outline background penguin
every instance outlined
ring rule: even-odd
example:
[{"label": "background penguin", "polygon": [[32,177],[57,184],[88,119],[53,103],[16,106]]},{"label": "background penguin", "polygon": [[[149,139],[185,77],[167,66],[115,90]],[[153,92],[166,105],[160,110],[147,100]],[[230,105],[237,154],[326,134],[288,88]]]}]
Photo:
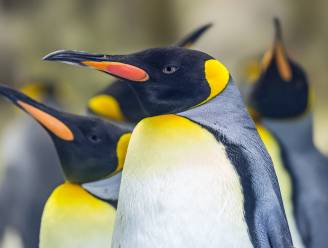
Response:
[{"label": "background penguin", "polygon": [[[104,89],[99,92],[88,101],[88,108],[89,112],[102,117],[121,122],[124,121],[135,123],[144,118],[149,116],[149,113],[142,106],[137,94],[135,94],[133,87],[131,87],[129,82],[121,82],[125,80],[117,80],[112,83]],[[174,46],[183,47],[190,47],[213,25],[209,23],[198,28],[174,44]]]},{"label": "background penguin", "polygon": [[326,247],[328,242],[328,237],[327,233],[328,227],[328,159],[318,151],[313,142],[313,127],[311,101],[312,91],[311,85],[309,84],[305,73],[301,66],[297,64],[289,58],[284,47],[281,36],[281,30],[279,21],[275,18],[276,33],[276,37],[273,48],[268,51],[264,58],[261,75],[259,79],[256,83],[250,95],[250,103],[255,112],[265,127],[271,131],[279,143],[284,166],[282,176],[284,172],[290,180],[280,183],[284,195],[284,189],[291,194],[289,202],[285,202],[286,210],[290,204],[296,218],[297,226],[301,234],[304,243],[306,247]]},{"label": "background penguin", "polygon": [[244,105],[227,69],[218,61],[206,54],[198,51],[175,47],[150,49],[130,55],[93,55],[82,52],[70,51],[58,51],[46,56],[44,60],[57,61],[93,68],[136,83],[131,85],[149,114],[154,117],[146,118],[139,122],[132,134],[124,166],[113,240],[113,247],[277,247],[293,247],[282,203],[278,184],[271,161],[257,132],[245,109]]},{"label": "background penguin", "polygon": [[262,54],[257,55],[248,56],[245,58],[240,60],[237,67],[238,81],[238,87],[240,91],[242,97],[245,102],[247,102],[252,87],[257,80],[261,72],[261,64]]},{"label": "background penguin", "polygon": [[[57,185],[63,181],[56,152],[50,141],[49,137],[42,128],[29,118],[21,116],[10,122],[5,132],[7,134],[1,138],[1,153],[4,159],[4,172],[1,177],[0,190],[0,248],[2,238],[8,228],[12,228],[18,233],[21,238],[23,247],[28,248],[33,248],[38,247],[41,216],[44,205],[49,195]],[[46,80],[40,80],[34,83],[30,83],[21,90],[33,98],[53,106],[57,106],[58,89],[53,82]]]},{"label": "background penguin", "polygon": [[[281,148],[279,143],[274,136],[265,128],[261,122],[260,114],[255,111],[250,105],[249,107],[249,111],[255,122],[258,132],[268,151],[273,161],[274,166],[278,179],[280,187],[287,218],[292,237],[295,247],[304,247],[301,236],[297,227],[294,211],[293,200],[292,201],[293,191],[294,191],[291,176],[286,166],[282,157],[282,153]],[[244,97],[247,101],[252,88],[261,75],[261,67],[267,66],[267,56],[271,56],[272,51],[271,50],[264,55],[263,64],[261,64],[261,60],[256,57],[250,59],[248,63],[245,63],[245,80],[244,85],[247,84],[244,88]],[[277,43],[283,42],[281,40],[280,28],[278,28],[278,22],[276,26],[276,32],[274,46],[275,50]]]},{"label": "background penguin", "polygon": [[[111,204],[117,199],[122,168],[130,135],[129,130],[123,129],[113,124],[94,117],[85,117],[63,113],[39,103],[19,92],[4,86],[0,86],[0,94],[8,98],[16,105],[35,119],[44,127],[54,142],[60,160],[66,183],[56,188],[48,200],[43,213],[40,235],[40,248],[46,248],[59,247],[63,248],[104,247],[110,247],[111,239],[115,217],[115,209]],[[105,181],[107,188],[101,186]]]}]

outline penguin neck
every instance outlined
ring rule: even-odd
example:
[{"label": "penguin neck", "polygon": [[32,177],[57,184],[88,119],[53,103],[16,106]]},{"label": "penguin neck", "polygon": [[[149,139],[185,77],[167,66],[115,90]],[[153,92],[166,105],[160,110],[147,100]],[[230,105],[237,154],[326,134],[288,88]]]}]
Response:
[{"label": "penguin neck", "polygon": [[113,176],[100,180],[83,184],[82,187],[90,193],[98,198],[99,198],[106,201],[116,208],[117,204],[120,187],[122,174],[122,170],[120,172]]},{"label": "penguin neck", "polygon": [[286,120],[276,120],[264,118],[262,121],[263,125],[269,129],[286,148],[286,149],[293,150],[301,152],[308,151],[309,147],[314,147],[313,136],[313,116],[311,112],[306,114],[306,115],[296,119]]},{"label": "penguin neck", "polygon": [[250,130],[255,130],[254,123],[249,116],[241,96],[232,79],[230,77],[230,80],[223,92],[204,104],[192,109],[179,113],[178,115],[184,116],[193,120],[209,128],[216,133],[218,132],[236,143],[247,143],[247,137],[251,134]]}]

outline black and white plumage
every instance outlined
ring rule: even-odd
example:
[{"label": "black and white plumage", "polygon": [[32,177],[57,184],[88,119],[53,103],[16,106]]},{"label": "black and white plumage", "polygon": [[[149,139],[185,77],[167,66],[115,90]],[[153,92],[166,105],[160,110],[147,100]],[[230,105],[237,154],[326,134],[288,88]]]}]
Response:
[{"label": "black and white plumage", "polygon": [[123,170],[113,242],[113,247],[245,247],[293,247],[276,177],[271,160],[256,131],[254,124],[247,114],[239,93],[235,87],[225,66],[207,54],[198,51],[173,47],[151,49],[128,55],[95,55],[72,51],[59,51],[46,56],[45,60],[67,62],[100,70],[119,78],[128,79],[148,113],[152,116],[139,122],[132,133]]}]

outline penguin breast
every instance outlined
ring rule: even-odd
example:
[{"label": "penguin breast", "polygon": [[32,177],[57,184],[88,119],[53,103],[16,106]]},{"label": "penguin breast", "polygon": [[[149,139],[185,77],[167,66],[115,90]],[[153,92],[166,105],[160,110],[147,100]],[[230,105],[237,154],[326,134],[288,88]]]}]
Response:
[{"label": "penguin breast", "polygon": [[227,155],[224,147],[208,130],[193,122],[183,117],[175,115],[164,115],[145,119],[139,123],[133,132],[129,145],[122,178],[120,195],[113,239],[113,247],[203,247],[252,247],[248,232],[248,228],[244,218],[243,195],[238,175]]},{"label": "penguin breast", "polygon": [[56,188],[48,200],[44,209],[41,225],[40,236],[40,248],[71,248],[110,247],[116,212],[114,208],[107,203],[96,198],[90,194],[78,185],[66,183]]}]

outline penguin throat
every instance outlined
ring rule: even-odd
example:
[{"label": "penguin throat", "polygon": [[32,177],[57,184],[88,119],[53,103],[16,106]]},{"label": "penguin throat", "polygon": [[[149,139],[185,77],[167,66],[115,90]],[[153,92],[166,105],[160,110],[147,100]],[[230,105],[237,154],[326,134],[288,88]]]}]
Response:
[{"label": "penguin throat", "polygon": [[118,172],[117,174],[108,178],[101,180],[93,182],[86,183],[81,186],[90,193],[98,198],[107,200],[108,201],[116,201],[118,198],[120,188],[122,172]]},{"label": "penguin throat", "polygon": [[313,140],[313,118],[311,113],[309,113],[305,116],[300,117],[302,118],[298,118],[287,120],[282,120],[262,119],[262,122],[277,138],[284,145],[290,149],[301,151],[306,151],[309,147],[314,145]]}]

